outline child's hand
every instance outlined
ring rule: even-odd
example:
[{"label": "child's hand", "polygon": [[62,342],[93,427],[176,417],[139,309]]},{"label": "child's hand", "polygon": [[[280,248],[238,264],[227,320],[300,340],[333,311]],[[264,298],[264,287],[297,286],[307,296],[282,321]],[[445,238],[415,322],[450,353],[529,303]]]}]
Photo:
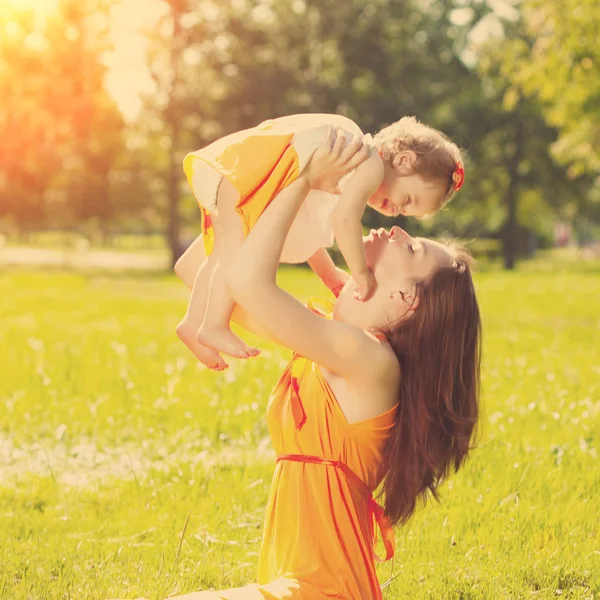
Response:
[{"label": "child's hand", "polygon": [[374,276],[371,270],[367,269],[366,271],[354,277],[354,279],[358,285],[358,289],[354,292],[354,299],[364,302],[370,298],[374,292],[377,284]]},{"label": "child's hand", "polygon": [[334,295],[337,298],[346,284],[349,279],[350,279],[350,275],[345,271],[337,267],[334,268],[323,280],[323,282],[330,290]]},{"label": "child's hand", "polygon": [[340,194],[338,182],[346,174],[354,169],[370,156],[369,148],[359,137],[354,137],[348,143],[342,130],[335,130],[330,127],[326,138],[313,155],[307,167],[306,172],[311,188],[334,194]]}]

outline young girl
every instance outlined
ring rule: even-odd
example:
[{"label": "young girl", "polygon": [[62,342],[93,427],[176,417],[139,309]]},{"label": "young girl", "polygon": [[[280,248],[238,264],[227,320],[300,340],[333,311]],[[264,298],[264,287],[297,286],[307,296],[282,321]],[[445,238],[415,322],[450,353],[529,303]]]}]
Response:
[{"label": "young girl", "polygon": [[[270,202],[303,173],[317,147],[329,136],[335,152],[348,152],[353,158],[352,171],[338,182],[340,173],[332,172],[323,177],[304,202],[288,234],[282,254],[282,262],[306,262],[335,294],[343,287],[349,275],[336,267],[325,249],[336,241],[358,287],[356,298],[365,301],[373,293],[376,282],[366,264],[362,241],[361,217],[367,204],[386,216],[408,215],[423,216],[436,213],[461,186],[464,178],[460,150],[441,133],[420,123],[415,118],[404,118],[379,132],[375,137],[365,136],[354,122],[339,115],[307,114],[289,116],[267,121],[256,127],[227,136],[184,158],[184,169],[202,211],[202,238],[207,258],[198,270],[186,315],[177,328],[177,334],[202,363],[214,370],[222,370],[228,367],[218,352],[241,358],[256,356],[260,351],[248,346],[229,329],[234,303],[225,286],[228,268],[244,240]],[[180,260],[183,265],[198,253],[192,248]],[[357,146],[362,145],[362,152],[356,153]]]}]

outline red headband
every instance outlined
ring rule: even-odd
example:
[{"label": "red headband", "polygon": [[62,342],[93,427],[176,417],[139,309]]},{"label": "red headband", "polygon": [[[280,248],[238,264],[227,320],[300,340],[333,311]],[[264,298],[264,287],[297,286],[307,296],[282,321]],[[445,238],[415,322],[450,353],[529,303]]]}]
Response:
[{"label": "red headband", "polygon": [[464,183],[464,168],[461,162],[459,160],[456,165],[456,168],[452,175],[452,179],[454,184],[454,191],[459,191]]}]

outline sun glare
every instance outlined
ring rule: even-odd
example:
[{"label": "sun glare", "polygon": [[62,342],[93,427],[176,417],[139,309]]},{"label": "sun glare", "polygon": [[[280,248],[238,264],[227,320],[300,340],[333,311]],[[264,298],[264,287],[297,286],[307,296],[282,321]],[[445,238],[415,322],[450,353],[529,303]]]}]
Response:
[{"label": "sun glare", "polygon": [[36,13],[45,16],[55,11],[58,5],[58,0],[2,0],[3,8],[13,9],[34,9]]},{"label": "sun glare", "polygon": [[[141,108],[141,94],[153,92],[154,85],[147,68],[147,40],[143,30],[151,30],[163,10],[163,6],[161,0],[119,0],[113,5],[110,15],[111,40],[113,47],[103,58],[107,70],[105,84],[108,91],[113,97],[126,119],[135,119]],[[57,13],[62,0],[0,0],[0,35],[10,35],[11,28],[17,27],[12,22],[19,12],[33,12],[40,26],[48,18]]]}]

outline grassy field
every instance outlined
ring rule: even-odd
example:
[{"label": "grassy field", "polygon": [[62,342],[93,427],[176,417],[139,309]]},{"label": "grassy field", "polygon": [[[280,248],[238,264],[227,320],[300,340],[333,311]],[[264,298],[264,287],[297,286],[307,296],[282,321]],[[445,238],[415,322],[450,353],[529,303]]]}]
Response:
[{"label": "grassy field", "polygon": [[[171,276],[117,275],[7,270],[0,277],[0,599],[43,599],[162,598],[171,593],[241,585],[254,580],[264,510],[274,463],[264,416],[267,397],[289,353],[268,345],[261,358],[243,364],[234,362],[225,376],[197,370],[193,358],[175,338],[174,328],[185,308],[186,290]],[[385,591],[385,599],[433,599],[600,598],[600,266],[537,269],[534,262],[516,273],[484,272],[476,278],[485,326],[483,439],[465,469],[444,485],[442,505],[429,504],[405,527],[397,530],[397,558],[380,566],[380,581],[395,577]],[[282,274],[284,286],[306,297],[320,290],[307,272],[287,271]]]}]

